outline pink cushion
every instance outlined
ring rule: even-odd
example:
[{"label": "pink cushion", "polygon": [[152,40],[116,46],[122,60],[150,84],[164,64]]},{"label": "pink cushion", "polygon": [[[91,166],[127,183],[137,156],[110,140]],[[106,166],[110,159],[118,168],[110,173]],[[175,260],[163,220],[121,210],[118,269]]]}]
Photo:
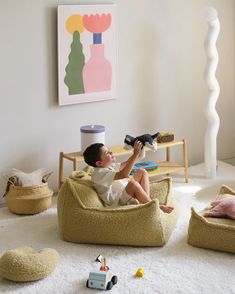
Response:
[{"label": "pink cushion", "polygon": [[[233,196],[229,196],[217,201],[212,202],[211,204],[212,208],[208,211],[207,211],[202,215],[209,217],[218,217],[235,219],[235,197]],[[227,195],[229,195],[228,193]]]}]

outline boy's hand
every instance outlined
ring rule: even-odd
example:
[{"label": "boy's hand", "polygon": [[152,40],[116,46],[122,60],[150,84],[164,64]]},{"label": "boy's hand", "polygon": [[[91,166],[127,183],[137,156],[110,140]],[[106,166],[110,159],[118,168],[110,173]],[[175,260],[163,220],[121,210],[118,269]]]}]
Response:
[{"label": "boy's hand", "polygon": [[140,141],[135,141],[134,145],[134,149],[133,153],[129,158],[123,165],[123,167],[121,167],[121,170],[115,174],[114,180],[122,179],[124,178],[128,178],[129,175],[133,166],[139,155],[141,151],[141,149],[143,145]]},{"label": "boy's hand", "polygon": [[133,153],[136,155],[139,155],[143,146],[143,145],[140,141],[136,140],[133,147],[134,149]]}]

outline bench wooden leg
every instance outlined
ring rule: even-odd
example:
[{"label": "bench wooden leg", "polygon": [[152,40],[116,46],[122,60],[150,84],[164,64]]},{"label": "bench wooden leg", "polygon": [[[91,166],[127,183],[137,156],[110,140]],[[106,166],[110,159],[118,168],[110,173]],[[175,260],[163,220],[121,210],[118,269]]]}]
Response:
[{"label": "bench wooden leg", "polygon": [[63,183],[63,161],[64,157],[63,152],[60,152],[59,157],[59,189]]},{"label": "bench wooden leg", "polygon": [[166,147],[166,161],[170,161],[170,147]]},{"label": "bench wooden leg", "polygon": [[73,170],[76,171],[77,169],[77,162],[75,158],[73,161]]},{"label": "bench wooden leg", "polygon": [[184,164],[185,178],[185,182],[188,183],[188,156],[187,147],[187,143],[185,139],[182,141],[184,142],[183,147],[183,156]]}]

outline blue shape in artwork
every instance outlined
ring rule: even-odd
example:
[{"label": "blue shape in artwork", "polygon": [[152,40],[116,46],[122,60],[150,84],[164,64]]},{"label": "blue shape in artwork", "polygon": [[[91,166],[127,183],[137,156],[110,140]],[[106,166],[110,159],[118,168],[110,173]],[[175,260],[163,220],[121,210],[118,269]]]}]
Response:
[{"label": "blue shape in artwork", "polygon": [[93,44],[101,44],[102,42],[102,33],[94,33],[93,36]]}]

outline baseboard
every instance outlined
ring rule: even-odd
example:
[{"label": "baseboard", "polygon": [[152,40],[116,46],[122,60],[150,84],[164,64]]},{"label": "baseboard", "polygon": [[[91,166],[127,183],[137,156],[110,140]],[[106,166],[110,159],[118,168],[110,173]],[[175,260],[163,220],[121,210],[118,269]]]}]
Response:
[{"label": "baseboard", "polygon": [[235,166],[235,157],[231,158],[225,159],[222,160],[227,163]]}]

